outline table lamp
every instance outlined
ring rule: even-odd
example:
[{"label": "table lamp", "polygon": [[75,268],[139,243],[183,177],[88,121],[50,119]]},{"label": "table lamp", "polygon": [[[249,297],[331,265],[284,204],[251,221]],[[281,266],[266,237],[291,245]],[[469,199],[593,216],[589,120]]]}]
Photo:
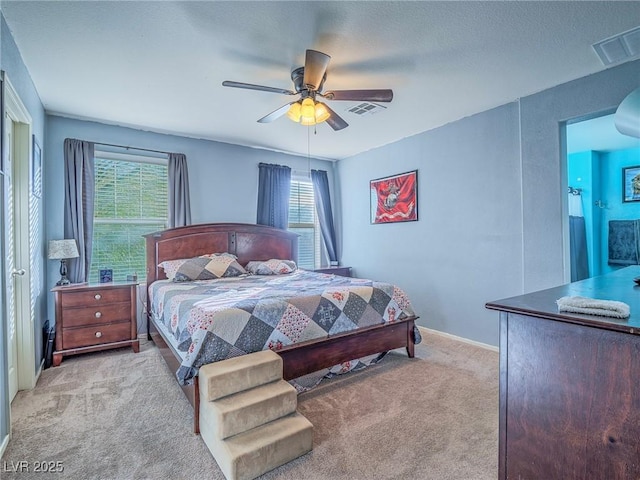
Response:
[{"label": "table lamp", "polygon": [[66,259],[79,257],[79,254],[75,239],[65,239],[61,240],[50,240],[48,248],[48,259],[59,259],[61,263],[60,270],[61,279],[55,285],[67,285],[71,283],[67,277],[67,272]]}]

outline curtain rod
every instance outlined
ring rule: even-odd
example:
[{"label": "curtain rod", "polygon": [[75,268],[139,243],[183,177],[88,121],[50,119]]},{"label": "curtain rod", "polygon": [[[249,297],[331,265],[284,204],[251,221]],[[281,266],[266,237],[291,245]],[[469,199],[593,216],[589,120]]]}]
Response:
[{"label": "curtain rod", "polygon": [[169,155],[174,152],[169,152],[151,149],[142,148],[113,144],[97,142],[91,142],[95,145],[109,146],[113,147],[122,148],[128,150],[134,150],[151,152]]}]

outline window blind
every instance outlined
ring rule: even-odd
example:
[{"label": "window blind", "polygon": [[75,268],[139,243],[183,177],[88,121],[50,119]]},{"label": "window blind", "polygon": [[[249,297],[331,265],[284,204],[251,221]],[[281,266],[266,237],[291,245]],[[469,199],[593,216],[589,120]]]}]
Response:
[{"label": "window blind", "polygon": [[298,246],[298,267],[308,269],[314,269],[319,263],[320,250],[319,231],[320,231],[315,210],[315,205],[313,185],[310,181],[304,181],[292,180],[290,190],[289,213],[289,226],[288,230],[299,235]]},{"label": "window blind", "polygon": [[95,189],[94,232],[90,281],[98,281],[99,269],[113,269],[113,280],[125,280],[127,275],[135,273],[142,277],[146,271],[145,243],[142,235],[166,228],[168,217],[168,176],[166,164],[148,163],[140,161],[117,160],[95,157]]}]

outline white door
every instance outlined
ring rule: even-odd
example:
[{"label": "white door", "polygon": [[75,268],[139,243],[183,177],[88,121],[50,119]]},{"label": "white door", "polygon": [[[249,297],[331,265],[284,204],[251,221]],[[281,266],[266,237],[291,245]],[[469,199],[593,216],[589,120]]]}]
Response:
[{"label": "white door", "polygon": [[31,253],[38,250],[36,246],[31,247],[30,236],[29,181],[29,172],[32,137],[31,128],[31,117],[5,75],[5,130],[4,167],[5,171],[4,196],[5,203],[4,224],[5,289],[7,328],[9,398],[12,400],[18,390],[34,388],[36,380],[34,332],[35,328],[33,302],[31,298]]},{"label": "white door", "polygon": [[17,275],[13,273],[20,273],[15,271],[14,220],[13,164],[14,153],[13,136],[13,122],[7,113],[5,117],[5,144],[5,190],[4,188],[6,210],[4,214],[5,223],[4,228],[5,235],[6,269],[5,283],[6,287],[6,312],[8,323],[7,333],[8,357],[9,400],[12,401],[18,391],[18,344],[15,293],[14,282]]}]

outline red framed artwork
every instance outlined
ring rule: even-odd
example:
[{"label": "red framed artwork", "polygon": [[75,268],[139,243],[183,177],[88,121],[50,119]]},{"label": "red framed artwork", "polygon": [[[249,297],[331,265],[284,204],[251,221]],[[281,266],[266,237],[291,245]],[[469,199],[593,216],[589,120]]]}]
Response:
[{"label": "red framed artwork", "polygon": [[370,202],[371,222],[372,224],[418,221],[417,198],[417,170],[413,171],[373,180],[370,181]]}]

